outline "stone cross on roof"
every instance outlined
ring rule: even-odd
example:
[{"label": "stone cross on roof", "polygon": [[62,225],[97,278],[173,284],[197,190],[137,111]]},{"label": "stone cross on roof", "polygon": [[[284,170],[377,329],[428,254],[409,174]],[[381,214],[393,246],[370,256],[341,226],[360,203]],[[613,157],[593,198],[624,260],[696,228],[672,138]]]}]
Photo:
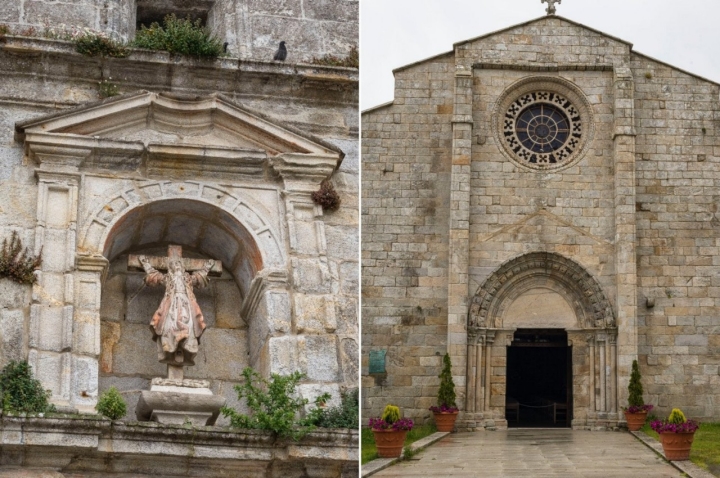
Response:
[{"label": "stone cross on roof", "polygon": [[548,15],[552,15],[556,13],[555,3],[561,4],[561,0],[541,0],[541,3],[548,3],[548,6],[546,10],[547,14]]}]

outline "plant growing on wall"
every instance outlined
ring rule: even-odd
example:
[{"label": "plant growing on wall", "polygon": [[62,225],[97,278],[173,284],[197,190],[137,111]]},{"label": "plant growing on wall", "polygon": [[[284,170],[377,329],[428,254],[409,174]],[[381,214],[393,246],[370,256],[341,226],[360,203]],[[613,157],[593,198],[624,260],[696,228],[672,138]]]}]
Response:
[{"label": "plant growing on wall", "polygon": [[359,424],[359,389],[355,388],[350,391],[342,393],[341,405],[337,407],[330,407],[323,410],[314,425],[325,428],[340,428],[357,429]]},{"label": "plant growing on wall", "polygon": [[55,407],[48,402],[50,391],[45,390],[37,379],[33,378],[31,369],[29,365],[26,361],[12,361],[5,366],[0,374],[0,397],[2,397],[2,409],[7,412],[16,412],[37,413],[52,412],[56,411]]},{"label": "plant growing on wall", "polygon": [[328,66],[332,66],[354,68],[359,68],[359,52],[357,46],[352,46],[347,56],[341,57],[329,54],[319,58],[313,58],[311,61],[312,64]]},{"label": "plant growing on wall", "polygon": [[42,262],[42,252],[36,256],[31,255],[27,248],[23,248],[23,245],[16,231],[13,231],[9,243],[7,238],[3,240],[2,249],[0,252],[0,278],[5,277],[21,284],[33,284],[37,281],[34,271],[39,268]]},{"label": "plant growing on wall", "polygon": [[126,413],[126,404],[118,390],[114,387],[111,387],[99,397],[98,402],[95,408],[100,414],[109,418],[112,420],[116,420],[123,417]]},{"label": "plant growing on wall", "polygon": [[89,56],[96,56],[122,58],[128,56],[128,50],[123,44],[112,39],[102,32],[97,32],[86,29],[82,33],[72,38],[77,52]]},{"label": "plant growing on wall", "polygon": [[314,429],[322,411],[319,407],[331,398],[327,393],[316,398],[314,402],[316,407],[310,410],[305,416],[301,416],[309,400],[297,396],[295,389],[298,384],[305,376],[302,372],[295,372],[287,376],[272,374],[270,380],[265,380],[249,366],[243,370],[244,383],[235,386],[239,399],[245,398],[248,408],[253,412],[249,415],[240,413],[229,407],[223,407],[221,411],[223,415],[230,418],[232,427],[267,430],[273,431],[280,437],[287,437],[298,440]]},{"label": "plant growing on wall", "polygon": [[143,25],[133,41],[131,46],[155,50],[164,50],[172,53],[207,59],[216,59],[224,50],[221,42],[202,27],[200,18],[193,22],[190,18],[178,19],[173,13],[164,18],[162,26],[155,22],[148,27]]},{"label": "plant growing on wall", "polygon": [[322,207],[324,211],[332,211],[339,208],[341,200],[338,194],[329,180],[324,180],[321,184],[320,190],[313,192],[311,196],[314,202]]}]

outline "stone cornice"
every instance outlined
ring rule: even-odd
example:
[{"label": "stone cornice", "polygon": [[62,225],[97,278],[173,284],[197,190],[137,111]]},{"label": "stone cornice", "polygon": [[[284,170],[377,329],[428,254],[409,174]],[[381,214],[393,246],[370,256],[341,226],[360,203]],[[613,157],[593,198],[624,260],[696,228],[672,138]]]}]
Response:
[{"label": "stone cornice", "polygon": [[[0,419],[0,452],[7,447],[22,447],[24,453],[45,456],[44,466],[62,468],[72,459],[75,463],[73,472],[106,470],[106,466],[132,461],[136,473],[157,474],[157,463],[177,464],[191,459],[194,468],[202,468],[205,476],[211,478],[223,476],[236,465],[240,468],[264,470],[275,462],[285,464],[292,461],[312,460],[317,467],[330,472],[329,476],[340,476],[339,470],[344,467],[357,466],[359,438],[357,430],[331,429],[318,429],[297,442],[276,438],[271,432],[256,430],[244,430],[215,427],[190,427],[161,425],[154,422],[114,422],[96,417],[61,416],[43,417],[5,416]],[[184,466],[173,468],[181,470]]]}]

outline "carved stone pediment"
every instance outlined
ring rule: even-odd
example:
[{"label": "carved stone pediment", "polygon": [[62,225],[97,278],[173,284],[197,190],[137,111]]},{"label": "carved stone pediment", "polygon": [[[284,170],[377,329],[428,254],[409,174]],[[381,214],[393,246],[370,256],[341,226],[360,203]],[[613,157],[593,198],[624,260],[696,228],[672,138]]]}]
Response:
[{"label": "carved stone pediment", "polygon": [[273,164],[298,163],[302,171],[292,170],[293,177],[306,175],[316,180],[326,177],[338,166],[344,155],[338,148],[320,139],[236,104],[221,95],[187,98],[169,94],[143,91],[114,98],[16,124],[16,138],[25,142],[27,158],[44,170],[108,170],[147,175],[185,175],[214,177],[239,175],[256,177],[277,174],[285,176],[283,168],[275,168]]}]

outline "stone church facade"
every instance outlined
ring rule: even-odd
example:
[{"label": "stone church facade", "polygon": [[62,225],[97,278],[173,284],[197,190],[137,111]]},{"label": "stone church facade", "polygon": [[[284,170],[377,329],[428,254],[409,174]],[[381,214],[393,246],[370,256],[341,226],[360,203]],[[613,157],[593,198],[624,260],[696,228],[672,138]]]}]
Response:
[{"label": "stone church facade", "polygon": [[[90,418],[100,393],[114,385],[129,403],[126,420],[133,421],[140,391],[148,390],[154,377],[166,377],[166,365],[159,362],[148,324],[163,297],[163,290],[144,286],[142,269],[129,265],[129,254],[165,256],[170,245],[181,246],[183,258],[219,260],[223,272],[195,295],[207,325],[194,366],[185,368],[186,379],[208,381],[210,390],[236,409],[245,410],[233,387],[241,381],[243,368],[252,367],[264,376],[300,371],[308,375],[298,390],[309,400],[328,391],[335,406],[344,390],[357,387],[358,365],[358,69],[311,65],[309,61],[327,54],[345,56],[357,43],[358,2],[302,2],[306,5],[269,10],[267,3],[226,0],[195,2],[55,2],[2,0],[0,4],[0,24],[10,29],[0,44],[0,197],[0,237],[9,237],[15,231],[26,246],[43,259],[36,284],[28,287],[0,278],[0,367],[12,360],[28,360],[57,407],[70,415],[51,419],[4,416],[0,425],[0,472],[31,467],[89,477],[131,473],[136,476],[348,476],[357,474],[357,432],[318,431],[298,444],[282,444],[266,434],[215,428],[186,431],[149,424],[129,425]],[[62,24],[90,28],[122,40],[132,39],[137,24],[170,13],[203,17],[214,35],[228,43],[229,56],[207,61],[135,49],[125,58],[87,57],[76,52],[73,43],[43,37],[44,28]],[[331,182],[342,200],[338,211],[326,211],[311,198],[325,180]],[[121,94],[101,100],[98,84],[115,82]],[[287,62],[270,61],[280,39],[287,42]]]},{"label": "stone church facade", "polygon": [[[678,406],[692,419],[720,420],[717,390],[720,385],[720,304],[718,187],[720,183],[720,85],[634,51],[631,44],[565,18],[551,15],[455,44],[452,51],[395,70],[395,99],[362,114],[362,379],[364,416],[376,416],[387,402],[399,405],[409,417],[428,418],[428,407],[435,404],[443,353],[450,353],[460,412],[459,429],[513,426],[519,404],[552,408],[565,425],[580,428],[616,427],[624,422],[621,407],[627,405],[627,386],[633,359],[639,361],[647,403],[653,403],[659,416]],[[537,351],[544,348],[563,355],[555,360]],[[557,382],[557,391],[539,391],[546,382]]]}]

